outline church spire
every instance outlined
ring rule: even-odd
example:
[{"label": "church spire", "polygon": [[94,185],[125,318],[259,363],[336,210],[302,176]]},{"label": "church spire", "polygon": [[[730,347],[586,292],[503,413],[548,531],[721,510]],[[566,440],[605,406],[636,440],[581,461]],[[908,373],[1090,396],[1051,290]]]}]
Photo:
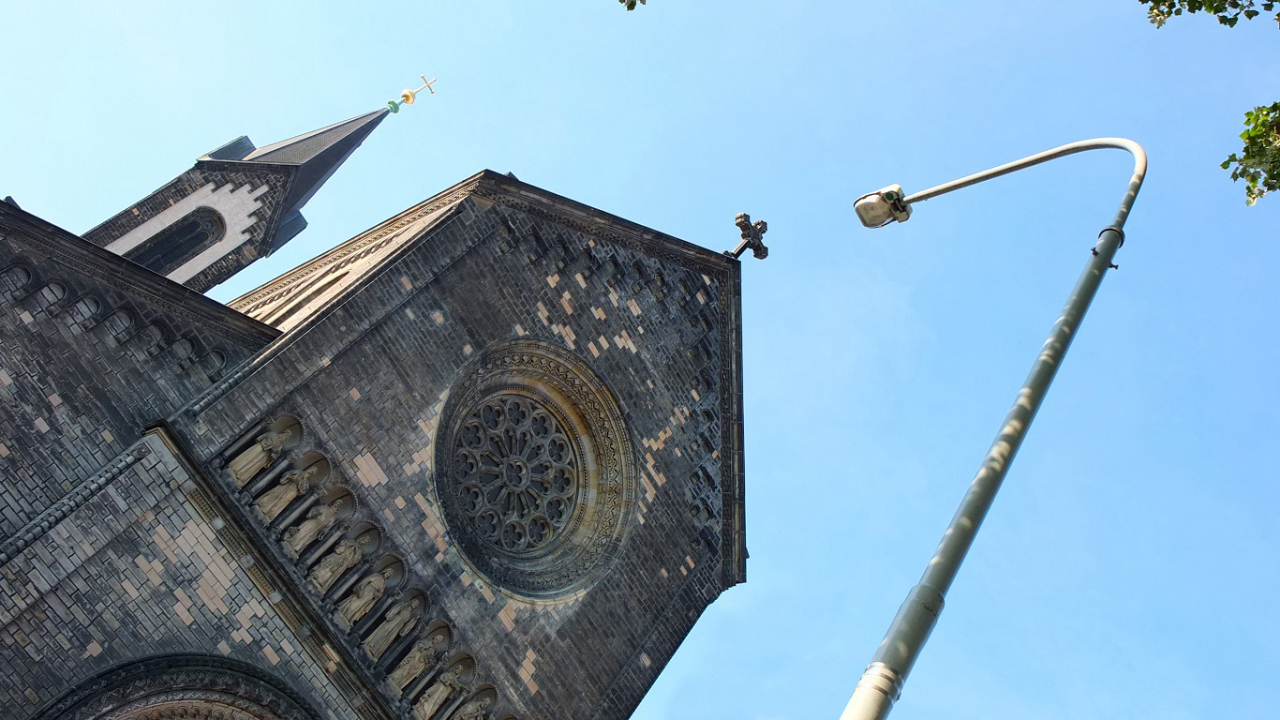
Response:
[{"label": "church spire", "polygon": [[423,89],[434,95],[433,82],[423,77],[423,85],[415,90],[405,90],[384,108],[257,149],[244,135],[199,158],[194,167],[141,201],[84,234],[85,239],[200,293],[222,282],[256,260],[273,253],[307,227],[299,210],[389,114],[397,113],[402,105],[412,104]]},{"label": "church spire", "polygon": [[282,207],[286,215],[297,212],[332,175],[389,113],[389,109],[382,109],[254,150],[242,159],[247,162],[297,166],[297,171]]},{"label": "church spire", "polygon": [[84,234],[85,239],[201,293],[222,282],[257,259],[272,254],[307,226],[300,210],[392,110],[384,108],[257,149],[244,135],[199,158],[194,167],[141,201]]}]

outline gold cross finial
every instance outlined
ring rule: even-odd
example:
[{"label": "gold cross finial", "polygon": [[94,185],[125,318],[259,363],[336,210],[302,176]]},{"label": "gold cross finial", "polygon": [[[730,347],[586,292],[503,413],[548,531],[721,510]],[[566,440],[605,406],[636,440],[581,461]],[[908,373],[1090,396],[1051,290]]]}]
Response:
[{"label": "gold cross finial", "polygon": [[401,94],[402,101],[406,104],[411,104],[415,101],[417,93],[425,89],[428,90],[429,94],[434,94],[434,89],[430,86],[438,80],[434,78],[428,81],[424,75],[419,75],[423,81],[423,85],[415,90],[404,90]]},{"label": "gold cross finial", "polygon": [[424,74],[420,76],[424,84],[415,90],[406,89],[401,92],[399,101],[389,101],[388,106],[393,113],[397,113],[401,105],[412,104],[416,101],[417,94],[426,89],[432,96],[434,93],[433,83],[437,82],[436,77],[428,81]]}]

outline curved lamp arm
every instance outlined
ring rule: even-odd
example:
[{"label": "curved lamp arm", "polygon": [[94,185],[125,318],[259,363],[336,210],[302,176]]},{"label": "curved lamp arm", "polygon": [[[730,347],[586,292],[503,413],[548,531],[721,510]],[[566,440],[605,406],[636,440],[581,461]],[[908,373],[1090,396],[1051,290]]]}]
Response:
[{"label": "curved lamp arm", "polygon": [[911,195],[904,195],[897,185],[860,197],[854,207],[865,226],[880,227],[894,221],[904,221],[910,216],[911,204],[1063,156],[1094,149],[1115,148],[1129,151],[1135,158],[1135,170],[1114,221],[1101,232],[1084,269],[975,476],[918,584],[910,591],[841,716],[841,720],[881,720],[887,716],[939,616],[947,593],[1041,404],[1088,307],[1123,240],[1123,225],[1142,185],[1147,165],[1145,152],[1135,141],[1119,138],[1102,138],[1069,144]]},{"label": "curved lamp arm", "polygon": [[892,186],[861,196],[855,203],[855,209],[865,225],[869,227],[881,227],[895,221],[904,221],[909,217],[911,204],[928,200],[935,197],[1061,157],[1097,149],[1119,149],[1127,151],[1133,156],[1135,165],[1129,188],[1123,199],[1113,225],[1121,230],[1142,185],[1147,170],[1147,156],[1140,144],[1125,138],[1097,138],[1067,144],[909,195],[903,195],[899,186]]}]

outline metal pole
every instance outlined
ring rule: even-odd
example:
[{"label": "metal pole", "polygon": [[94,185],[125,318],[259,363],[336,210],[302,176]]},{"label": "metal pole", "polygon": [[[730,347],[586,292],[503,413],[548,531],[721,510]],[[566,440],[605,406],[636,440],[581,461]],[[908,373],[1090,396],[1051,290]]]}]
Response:
[{"label": "metal pole", "polygon": [[972,482],[918,584],[909,593],[841,716],[841,720],[882,720],[887,717],[940,614],[947,593],[1006,474],[1088,308],[1123,239],[1123,225],[1141,187],[1146,171],[1146,155],[1139,144],[1123,138],[1103,138],[1068,144],[906,197],[905,204],[924,200],[1062,156],[1099,148],[1118,148],[1132,153],[1136,167],[1113,224],[1103,229],[1085,267]]}]

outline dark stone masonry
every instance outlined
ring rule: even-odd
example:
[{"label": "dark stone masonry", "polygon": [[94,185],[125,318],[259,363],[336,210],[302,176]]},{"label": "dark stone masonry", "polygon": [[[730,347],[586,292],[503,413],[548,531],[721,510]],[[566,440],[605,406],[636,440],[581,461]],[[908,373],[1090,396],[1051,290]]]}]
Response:
[{"label": "dark stone masonry", "polygon": [[189,718],[477,720],[628,718],[705,608],[725,589],[745,580],[739,262],[496,173],[481,172],[224,306],[199,292],[287,241],[305,225],[297,210],[382,119],[374,113],[258,150],[244,137],[202,158],[192,170],[80,238],[4,202],[0,210],[0,701],[13,718]]}]

